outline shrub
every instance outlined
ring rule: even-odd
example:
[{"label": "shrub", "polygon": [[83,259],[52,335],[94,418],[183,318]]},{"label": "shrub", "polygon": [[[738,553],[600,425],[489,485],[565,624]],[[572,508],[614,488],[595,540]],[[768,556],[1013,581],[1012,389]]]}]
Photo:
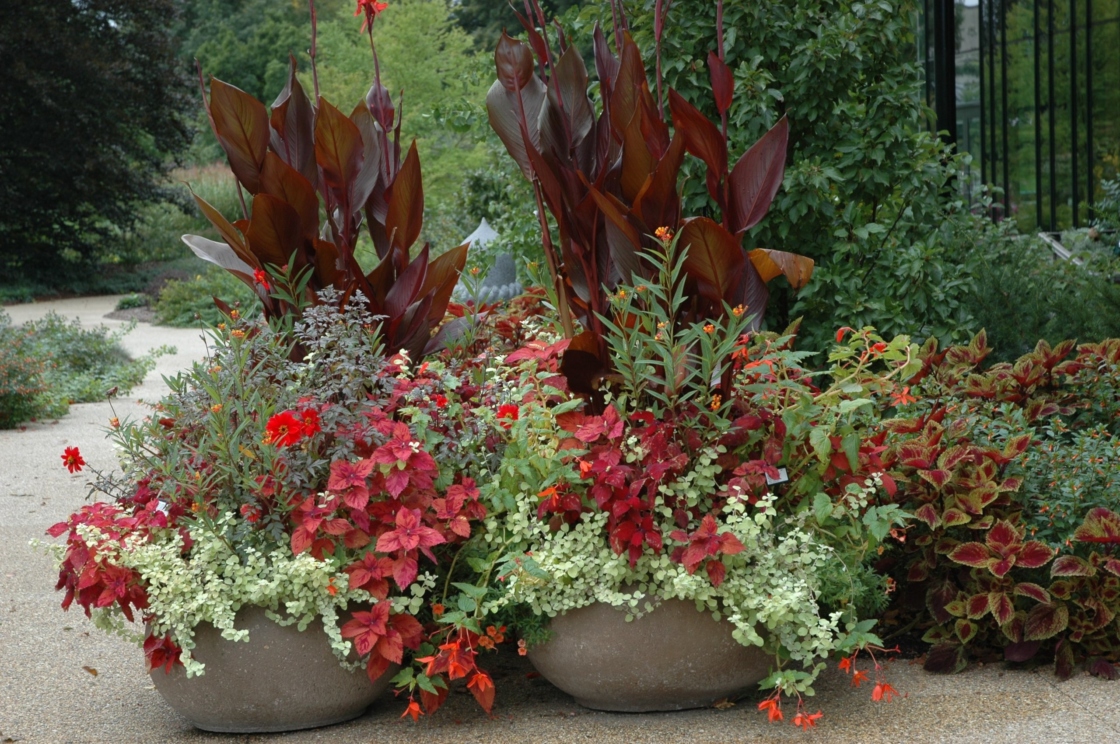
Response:
[{"label": "shrub", "polygon": [[1075,256],[1083,265],[1055,258],[1050,248],[1037,237],[1017,234],[1009,222],[996,225],[983,218],[976,218],[971,229],[974,245],[969,260],[975,289],[966,297],[967,311],[986,330],[993,361],[1011,361],[1031,351],[1040,338],[1054,344],[1069,337],[1088,342],[1120,335],[1120,286],[1112,283],[1112,277],[1120,268],[1114,258],[1099,250],[1077,252]]},{"label": "shrub", "polygon": [[212,298],[216,297],[234,307],[238,307],[245,316],[253,316],[259,313],[259,305],[253,292],[231,274],[215,267],[211,267],[189,279],[171,279],[164,284],[153,307],[157,323],[177,327],[215,326],[226,319],[215,305]]},{"label": "shrub", "polygon": [[104,326],[85,330],[77,319],[69,321],[51,312],[44,318],[13,329],[6,315],[0,317],[0,346],[6,350],[0,366],[0,428],[10,428],[31,419],[66,415],[69,404],[101,401],[112,388],[124,393],[140,383],[155,364],[155,358],[173,349],[163,347],[136,360],[131,359],[121,347],[118,341],[134,327],[135,322],[114,333]]},{"label": "shrub", "polygon": [[9,429],[42,415],[42,404],[39,397],[46,389],[43,379],[44,365],[36,358],[31,345],[28,330],[12,327],[8,315],[0,310],[0,349],[4,350],[0,358],[0,429]]}]

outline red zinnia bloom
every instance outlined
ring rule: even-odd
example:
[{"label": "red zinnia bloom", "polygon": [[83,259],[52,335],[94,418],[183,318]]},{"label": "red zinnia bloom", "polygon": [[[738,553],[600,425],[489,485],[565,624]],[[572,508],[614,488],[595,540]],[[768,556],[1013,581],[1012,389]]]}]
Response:
[{"label": "red zinnia bloom", "polygon": [[77,447],[67,447],[61,457],[66,468],[72,473],[81,471],[86,462],[82,457]]},{"label": "red zinnia bloom", "polygon": [[266,272],[260,269],[254,270],[254,282],[262,287],[267,291],[271,289]]},{"label": "red zinnia bloom", "polygon": [[286,447],[298,443],[304,435],[303,424],[292,411],[285,411],[271,417],[266,425],[266,443],[273,444],[278,447]]},{"label": "red zinnia bloom", "polygon": [[306,409],[301,412],[302,424],[302,434],[306,437],[310,437],[321,431],[319,413],[314,409]]},{"label": "red zinnia bloom", "polygon": [[510,428],[512,421],[519,420],[519,406],[512,404],[504,404],[499,407],[497,415],[500,424],[505,428]]}]

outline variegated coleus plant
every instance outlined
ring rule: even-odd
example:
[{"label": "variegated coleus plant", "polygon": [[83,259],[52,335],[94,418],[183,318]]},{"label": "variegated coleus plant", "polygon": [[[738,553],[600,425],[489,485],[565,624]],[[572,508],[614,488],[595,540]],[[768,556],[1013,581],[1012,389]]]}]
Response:
[{"label": "variegated coleus plant", "polygon": [[[1113,390],[1120,353],[1120,340],[1080,346],[1069,340],[1053,347],[1044,341],[1014,363],[980,367],[989,351],[983,331],[968,345],[938,351],[935,340],[922,347],[922,370],[910,381],[918,400],[913,416],[885,422],[891,437],[884,461],[899,488],[895,500],[916,517],[893,570],[907,585],[898,607],[927,630],[923,639],[933,645],[924,662],[928,671],[961,671],[971,659],[999,658],[1017,662],[1054,657],[1056,673],[1066,678],[1083,662],[1094,674],[1113,677],[1120,648],[1120,562],[1112,555],[1120,538],[1120,518],[1103,506],[1090,510],[1081,526],[1061,544],[1029,539],[1032,502],[1022,494],[1023,459],[1037,442],[1037,430],[1052,419],[1078,426],[1079,418],[1108,405],[1097,398]],[[1110,546],[1102,552],[1087,550],[1093,542]]]}]

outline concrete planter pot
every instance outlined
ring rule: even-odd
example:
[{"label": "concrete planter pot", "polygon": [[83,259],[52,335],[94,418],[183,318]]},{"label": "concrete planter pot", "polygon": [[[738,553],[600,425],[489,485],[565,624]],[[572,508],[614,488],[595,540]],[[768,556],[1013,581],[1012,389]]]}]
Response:
[{"label": "concrete planter pot", "polygon": [[528,651],[529,660],[545,679],[574,698],[582,706],[597,710],[631,712],[668,711],[708,706],[721,699],[750,689],[768,675],[772,659],[759,648],[743,646],[732,637],[733,626],[727,621],[716,622],[709,613],[698,612],[693,602],[666,600],[652,612],[627,623],[625,610],[599,603],[554,617],[550,626],[553,636],[548,642]]},{"label": "concrete planter pot", "polygon": [[159,668],[150,673],[156,688],[172,708],[200,730],[228,733],[278,732],[305,729],[339,723],[360,716],[384,692],[398,668],[395,664],[373,685],[362,668],[350,673],[339,664],[330,647],[329,640],[318,619],[301,633],[295,625],[283,627],[268,619],[263,608],[247,607],[237,613],[236,627],[249,630],[250,642],[232,642],[221,637],[220,631],[207,623],[196,627],[194,657],[206,664],[204,675],[189,679],[181,666],[176,666],[169,675]]}]

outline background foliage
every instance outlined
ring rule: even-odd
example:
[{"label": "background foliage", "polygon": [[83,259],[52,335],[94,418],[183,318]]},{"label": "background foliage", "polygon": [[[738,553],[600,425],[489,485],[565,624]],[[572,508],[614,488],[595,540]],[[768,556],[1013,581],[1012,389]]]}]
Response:
[{"label": "background foliage", "polygon": [[95,263],[116,263],[113,241],[134,221],[136,205],[159,198],[166,160],[188,144],[186,77],[175,55],[177,44],[171,29],[180,4],[172,0],[90,0],[81,3],[30,0],[0,5],[0,66],[5,72],[0,92],[0,173],[0,276],[22,275],[26,279],[58,283],[89,270]]}]

